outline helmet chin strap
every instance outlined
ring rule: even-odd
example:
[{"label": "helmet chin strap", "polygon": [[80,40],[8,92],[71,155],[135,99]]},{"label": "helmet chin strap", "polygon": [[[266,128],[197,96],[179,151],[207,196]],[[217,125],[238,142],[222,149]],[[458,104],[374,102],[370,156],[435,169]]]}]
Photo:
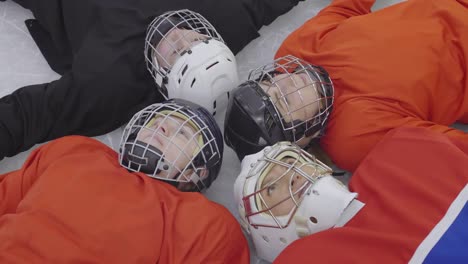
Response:
[{"label": "helmet chin strap", "polygon": [[350,192],[345,186],[331,176],[327,176],[322,178],[311,187],[306,194],[298,208],[294,217],[296,223],[295,227],[298,237],[311,234],[328,229],[336,227],[339,223],[344,224],[352,218],[364,205],[356,200],[358,194]]},{"label": "helmet chin strap", "polygon": [[354,217],[365,205],[366,204],[362,202],[355,198],[344,210],[344,211],[341,216],[338,220],[334,228],[338,227],[342,227]]},{"label": "helmet chin strap", "polygon": [[[339,217],[334,224],[332,228],[342,227],[354,217],[365,205],[364,203],[360,201],[355,198],[345,207]],[[311,235],[308,224],[309,219],[303,216],[298,216],[294,216],[294,221],[296,225],[295,229],[297,234],[299,238]]]},{"label": "helmet chin strap", "polygon": [[[156,175],[162,172],[170,172],[174,167],[164,160],[164,156],[161,150],[153,146],[143,142],[137,140],[133,142],[129,142],[125,145],[128,147],[125,149],[125,156],[128,161],[132,163],[130,167],[140,166],[140,171],[150,175]],[[191,168],[193,171],[188,178],[186,177],[187,182],[191,182],[196,185],[201,181],[203,181],[208,175],[206,170],[202,171],[199,175],[195,168]],[[179,171],[174,175],[173,179],[178,179],[181,173]],[[172,184],[177,187],[180,182],[170,181],[166,181]]]},{"label": "helmet chin strap", "polygon": [[137,140],[133,141],[130,141],[125,144],[124,159],[128,160],[129,164],[131,168],[139,166],[139,171],[143,172],[150,175],[157,175],[163,171],[168,172],[174,168],[169,163],[165,162],[163,154],[161,150],[147,143]]}]

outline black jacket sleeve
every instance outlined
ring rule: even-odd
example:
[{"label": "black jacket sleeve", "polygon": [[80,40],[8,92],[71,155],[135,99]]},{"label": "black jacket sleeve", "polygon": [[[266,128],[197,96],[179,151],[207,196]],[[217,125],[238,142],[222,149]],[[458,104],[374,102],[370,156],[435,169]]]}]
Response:
[{"label": "black jacket sleeve", "polygon": [[126,122],[137,111],[146,105],[163,100],[156,91],[153,80],[146,72],[142,50],[144,43],[140,43],[140,38],[135,38],[135,42],[130,37],[123,42],[113,38],[101,38],[104,33],[100,27],[92,30],[85,41],[83,47],[75,56],[71,71],[67,72],[58,80],[45,84],[34,85],[21,88],[11,94],[0,99],[0,159],[6,156],[10,156],[27,149],[36,144],[66,135],[75,134],[93,136],[109,132]]}]

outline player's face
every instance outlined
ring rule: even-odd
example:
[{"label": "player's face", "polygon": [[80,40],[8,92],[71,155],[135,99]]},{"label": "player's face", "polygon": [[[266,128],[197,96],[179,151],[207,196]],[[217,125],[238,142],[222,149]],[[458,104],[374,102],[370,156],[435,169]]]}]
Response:
[{"label": "player's face", "polygon": [[[158,149],[163,153],[164,161],[172,165],[174,170],[165,172],[164,171],[157,175],[166,178],[173,178],[181,172],[184,172],[183,177],[190,174],[185,172],[191,171],[191,168],[187,167],[191,161],[201,148],[202,142],[201,144],[202,139],[198,129],[188,121],[182,118],[177,116],[158,113],[147,125],[140,130],[137,136],[137,140],[149,144]],[[189,179],[180,179],[183,181]]]},{"label": "player's face", "polygon": [[[319,94],[320,84],[312,80],[307,73],[292,74],[288,73],[284,74],[277,74],[271,79],[262,81],[260,84],[261,88],[270,96],[271,100],[276,107],[285,122],[288,123],[297,120],[305,121],[313,119],[318,114],[320,109],[325,104]],[[305,138],[296,143],[302,147],[308,144],[311,138]]]},{"label": "player's face", "polygon": [[207,36],[201,34],[193,30],[174,28],[165,35],[157,46],[155,54],[156,55],[156,59],[161,67],[164,67],[169,69],[175,64],[176,60],[180,57],[183,52],[187,50],[191,47],[207,39]]},{"label": "player's face", "polygon": [[[257,199],[257,205],[262,210],[269,208],[271,213],[275,216],[281,216],[289,214],[292,209],[296,207],[296,203],[300,203],[306,191],[308,190],[312,183],[307,179],[293,170],[275,163],[263,178],[258,178],[261,180],[259,190],[260,199]],[[301,170],[312,178],[315,178],[324,173],[319,168],[309,164],[303,165],[298,162],[294,163],[295,159],[288,158],[281,160],[284,162],[301,169]]]}]

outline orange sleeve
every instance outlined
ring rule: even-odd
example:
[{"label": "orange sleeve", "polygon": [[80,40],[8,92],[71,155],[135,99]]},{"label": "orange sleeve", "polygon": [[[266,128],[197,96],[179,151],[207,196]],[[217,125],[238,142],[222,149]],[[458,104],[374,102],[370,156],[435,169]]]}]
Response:
[{"label": "orange sleeve", "polygon": [[22,167],[18,170],[0,176],[0,217],[5,214],[14,213],[18,205],[36,180],[39,174],[38,169],[40,168],[41,158],[45,149],[47,149],[48,145],[47,144],[33,151],[28,157]]},{"label": "orange sleeve", "polygon": [[52,164],[61,157],[67,153],[72,153],[79,147],[80,149],[85,148],[96,144],[95,140],[89,138],[78,136],[70,136],[52,141],[44,145],[33,151],[28,157],[23,165],[20,169],[0,176],[0,217],[5,214],[15,212],[18,205],[40,175]]},{"label": "orange sleeve", "polygon": [[354,16],[364,15],[370,13],[372,5],[375,3],[375,0],[334,0],[331,4],[323,9],[314,17],[305,22],[304,24],[289,35],[283,42],[275,55],[276,58],[291,54],[301,58],[301,53],[306,53],[317,48],[320,44],[320,39],[329,32],[333,30],[340,22]]},{"label": "orange sleeve", "polygon": [[[177,245],[177,254],[172,255],[169,259],[161,257],[160,262],[165,263],[186,263],[187,259],[183,256],[191,255],[184,252],[198,252],[190,257],[191,263],[214,263],[237,264],[246,264],[250,263],[250,258],[248,244],[246,239],[242,232],[240,225],[229,211],[224,207],[218,204],[208,200],[202,196],[192,197],[185,195],[184,202],[179,204],[176,214],[172,214],[172,220],[171,224],[177,225],[177,232],[168,234],[169,237],[165,240],[167,247]],[[167,223],[166,228],[171,226]],[[192,219],[196,222],[186,220]],[[170,218],[165,221],[170,221]],[[183,240],[183,243],[179,242]]]},{"label": "orange sleeve", "polygon": [[20,169],[19,171],[14,171],[0,176],[0,217],[5,214],[13,213],[15,210],[18,204],[21,200],[23,195],[22,192],[23,188],[23,180]]},{"label": "orange sleeve", "polygon": [[330,5],[320,11],[313,19],[315,23],[320,24],[328,23],[333,22],[338,22],[347,19],[351,17],[356,16],[367,14],[371,12],[371,8],[375,2],[375,0],[334,0]]},{"label": "orange sleeve", "polygon": [[355,102],[341,105],[335,108],[324,136],[321,140],[321,145],[335,163],[341,168],[353,172],[365,157],[384,136],[389,131],[398,127],[424,127],[429,129],[446,135],[452,138],[458,138],[468,141],[468,135],[462,131],[451,127],[409,116],[405,116],[390,109],[385,109],[379,104],[370,103],[367,101],[360,100]]},{"label": "orange sleeve", "polygon": [[214,234],[208,235],[212,232],[207,232],[207,238],[214,238],[209,244],[208,250],[210,251],[209,258],[200,263],[216,263],[235,264],[250,263],[250,255],[247,241],[238,223],[230,212],[224,208],[219,212],[219,217],[218,226],[215,225],[211,227],[213,232],[218,234]]}]

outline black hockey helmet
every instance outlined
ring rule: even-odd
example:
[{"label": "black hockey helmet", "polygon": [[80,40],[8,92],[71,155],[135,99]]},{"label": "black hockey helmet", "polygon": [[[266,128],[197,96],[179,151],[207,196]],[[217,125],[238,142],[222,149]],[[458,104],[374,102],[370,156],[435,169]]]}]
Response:
[{"label": "black hockey helmet", "polygon": [[161,103],[153,104],[136,113],[124,129],[119,150],[119,160],[121,165],[131,171],[142,172],[152,177],[170,183],[183,191],[202,191],[209,187],[217,177],[221,167],[224,147],[221,132],[212,115],[204,108],[194,103],[180,99],[172,99]]},{"label": "black hockey helmet", "polygon": [[[227,145],[234,149],[240,159],[249,154],[255,153],[267,146],[280,141],[289,141],[297,143],[301,140],[320,136],[323,132],[329,115],[332,109],[334,92],[332,83],[327,72],[322,67],[309,64],[304,61],[292,56],[284,56],[251,72],[249,76],[249,80],[240,85],[237,89],[233,91],[226,112],[224,138]],[[307,108],[314,108],[314,113],[304,110]],[[303,118],[297,119],[299,112]],[[305,117],[305,113],[310,114]]]}]

